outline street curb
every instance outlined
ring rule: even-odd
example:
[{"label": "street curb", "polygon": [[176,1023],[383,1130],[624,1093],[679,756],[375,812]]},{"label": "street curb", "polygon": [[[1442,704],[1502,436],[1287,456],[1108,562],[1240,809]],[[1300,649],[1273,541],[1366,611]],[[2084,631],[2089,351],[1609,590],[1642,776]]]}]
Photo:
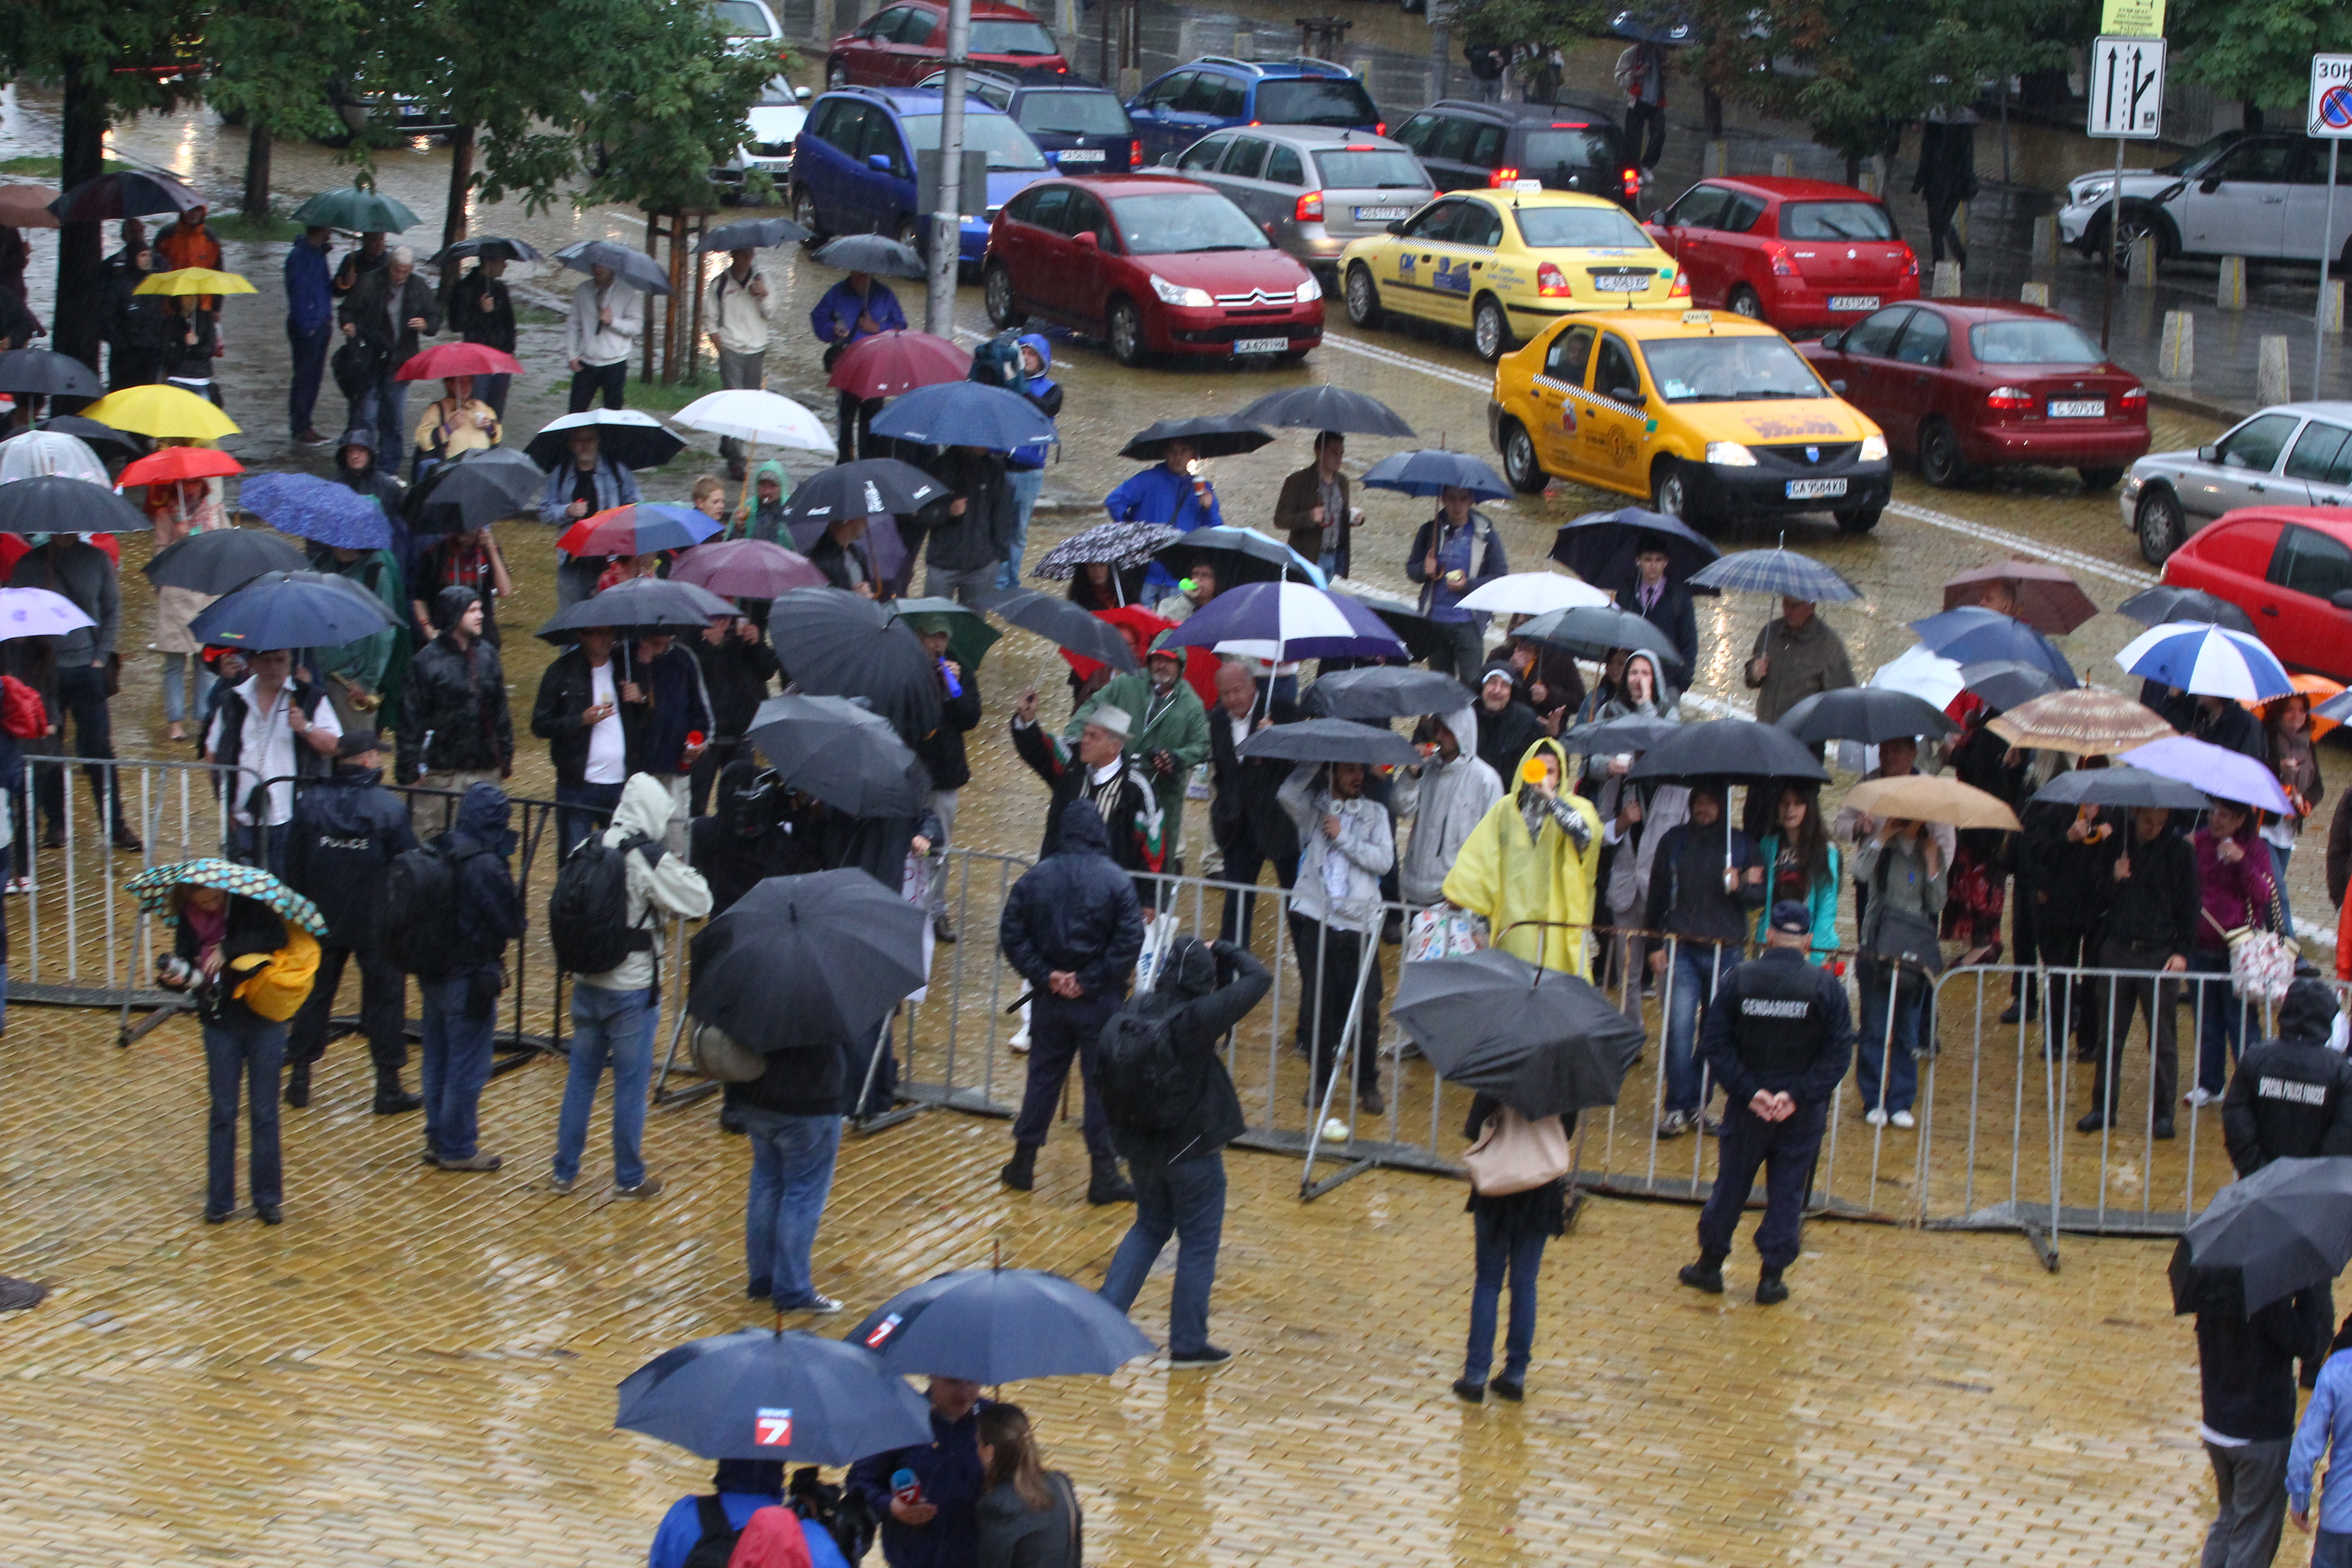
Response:
[{"label": "street curb", "polygon": [[2147,393],[2152,405],[2171,411],[2210,418],[2225,425],[2233,425],[2246,417],[2249,411],[2242,411],[2183,394],[2163,391],[2151,386]]}]

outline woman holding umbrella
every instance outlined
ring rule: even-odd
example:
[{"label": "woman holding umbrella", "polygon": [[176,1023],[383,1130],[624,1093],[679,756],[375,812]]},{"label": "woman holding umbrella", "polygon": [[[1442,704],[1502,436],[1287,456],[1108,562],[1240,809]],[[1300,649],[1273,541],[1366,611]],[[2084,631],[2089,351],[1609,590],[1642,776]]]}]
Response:
[{"label": "woman holding umbrella", "polygon": [[444,378],[444,395],[425,408],[413,434],[416,477],[421,478],[431,466],[470,451],[498,447],[502,435],[499,416],[490,405],[473,397],[473,375],[458,375]]},{"label": "woman holding umbrella", "polygon": [[[1452,1385],[1455,1395],[1471,1404],[1483,1403],[1489,1389],[1498,1397],[1516,1404],[1523,1400],[1526,1373],[1531,1359],[1538,1309],[1538,1282],[1547,1243],[1566,1231],[1568,1178],[1558,1175],[1529,1189],[1489,1195],[1474,1184],[1465,1208],[1474,1220],[1475,1271],[1471,1317],[1464,1374]],[[1462,1135],[1475,1143],[1505,1107],[1496,1097],[1482,1092],[1474,1098]],[[1490,1382],[1497,1310],[1507,1277],[1512,1294],[1503,1373]],[[1573,1140],[1574,1112],[1557,1119],[1565,1139]]]},{"label": "woman holding umbrella", "polygon": [[2274,861],[2255,829],[2256,813],[2242,804],[2216,798],[2204,824],[2191,837],[2200,895],[2196,944],[2190,955],[2190,971],[2207,977],[2200,986],[2197,1078],[2184,1102],[2199,1108],[2221,1099],[2228,1068],[2237,1061],[2250,1023],[2248,1005],[2233,994],[2230,976],[2232,931],[2282,930],[2284,904],[2273,872]]},{"label": "woman holding umbrella", "polygon": [[2299,690],[2264,705],[2263,710],[2270,762],[2297,816],[2264,820],[2259,834],[2272,850],[2282,910],[2288,930],[2293,922],[2291,900],[2286,883],[2286,869],[2305,822],[2325,796],[2326,787],[2317,767],[2310,695]]}]

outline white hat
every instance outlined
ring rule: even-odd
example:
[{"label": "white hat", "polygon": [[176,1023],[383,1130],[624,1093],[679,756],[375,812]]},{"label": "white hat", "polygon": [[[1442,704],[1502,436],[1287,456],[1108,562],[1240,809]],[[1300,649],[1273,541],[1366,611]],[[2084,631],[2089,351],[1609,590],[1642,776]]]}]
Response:
[{"label": "white hat", "polygon": [[1133,722],[1132,716],[1116,705],[1103,704],[1086,716],[1086,725],[1098,727],[1124,741],[1130,735]]}]

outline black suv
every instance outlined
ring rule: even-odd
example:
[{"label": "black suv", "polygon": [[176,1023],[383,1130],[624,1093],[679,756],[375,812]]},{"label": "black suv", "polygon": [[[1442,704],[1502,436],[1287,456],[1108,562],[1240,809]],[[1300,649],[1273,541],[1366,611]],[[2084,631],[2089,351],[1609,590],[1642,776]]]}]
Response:
[{"label": "black suv", "polygon": [[1440,191],[1501,187],[1519,179],[1536,179],[1546,188],[1608,196],[1633,211],[1640,191],[1639,171],[1625,152],[1619,128],[1602,113],[1564,105],[1505,104],[1446,99],[1415,114],[1391,134],[1417,155]]}]

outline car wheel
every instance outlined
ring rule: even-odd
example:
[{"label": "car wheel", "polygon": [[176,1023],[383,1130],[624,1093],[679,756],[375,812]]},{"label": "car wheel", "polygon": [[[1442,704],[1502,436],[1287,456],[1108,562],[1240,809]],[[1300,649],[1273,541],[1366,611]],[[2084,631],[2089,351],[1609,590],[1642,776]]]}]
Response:
[{"label": "car wheel", "polygon": [[1966,470],[1956,432],[1942,419],[1929,419],[1920,429],[1917,459],[1920,473],[1931,486],[1941,489],[1954,488],[1964,481]]},{"label": "car wheel", "polygon": [[1144,333],[1138,309],[1131,301],[1122,298],[1113,300],[1108,312],[1108,341],[1116,360],[1123,366],[1139,367],[1147,363],[1150,356],[1144,342]]},{"label": "car wheel", "polygon": [[1546,489],[1549,478],[1541,468],[1530,435],[1517,419],[1507,419],[1501,428],[1501,445],[1506,478],[1515,489],[1525,494],[1539,494]]},{"label": "car wheel", "polygon": [[845,62],[837,58],[827,60],[825,79],[827,90],[836,90],[847,88],[851,83]]},{"label": "car wheel", "polygon": [[1381,322],[1383,311],[1377,285],[1367,267],[1358,263],[1350,267],[1345,283],[1344,296],[1347,314],[1351,324],[1363,329],[1377,328]]},{"label": "car wheel", "polygon": [[2085,491],[2095,493],[2112,489],[2123,477],[2125,470],[2119,468],[2084,468],[2078,470],[2078,475]]},{"label": "car wheel", "polygon": [[1694,523],[1697,521],[1693,515],[1691,500],[1685,477],[1679,463],[1672,458],[1662,458],[1654,463],[1652,470],[1652,496],[1654,510]]},{"label": "car wheel", "polygon": [[1735,288],[1727,297],[1727,305],[1731,311],[1746,318],[1761,321],[1764,315],[1759,297],[1752,288],[1743,284]]},{"label": "car wheel", "polygon": [[2133,249],[2142,243],[2154,243],[2158,262],[2177,254],[2179,247],[2168,219],[2158,211],[2144,204],[2126,203],[2122,207],[2120,226],[2115,243],[2110,245],[2107,222],[2104,216],[2094,223],[2091,238],[2095,250],[2106,255],[2117,273],[2127,273]]},{"label": "car wheel", "polygon": [[2185,518],[2179,500],[2169,489],[2155,488],[2145,492],[2136,511],[2136,529],[2142,555],[2151,565],[2159,565],[2186,541]]},{"label": "car wheel", "polygon": [[826,237],[819,219],[817,205],[812,194],[804,187],[794,187],[791,201],[791,205],[793,221],[809,233],[811,245],[814,246]]},{"label": "car wheel", "polygon": [[1874,530],[1879,521],[1883,511],[1882,505],[1835,511],[1832,514],[1840,532],[1853,534],[1865,533]]},{"label": "car wheel", "polygon": [[986,267],[983,276],[983,302],[986,312],[992,324],[1001,329],[1009,329],[1022,324],[1026,319],[1014,303],[1013,291],[1008,269],[1000,262],[990,262]]},{"label": "car wheel", "polygon": [[1481,358],[1491,363],[1511,350],[1514,342],[1504,309],[1493,295],[1481,295],[1474,307],[1472,330],[1475,346]]}]

